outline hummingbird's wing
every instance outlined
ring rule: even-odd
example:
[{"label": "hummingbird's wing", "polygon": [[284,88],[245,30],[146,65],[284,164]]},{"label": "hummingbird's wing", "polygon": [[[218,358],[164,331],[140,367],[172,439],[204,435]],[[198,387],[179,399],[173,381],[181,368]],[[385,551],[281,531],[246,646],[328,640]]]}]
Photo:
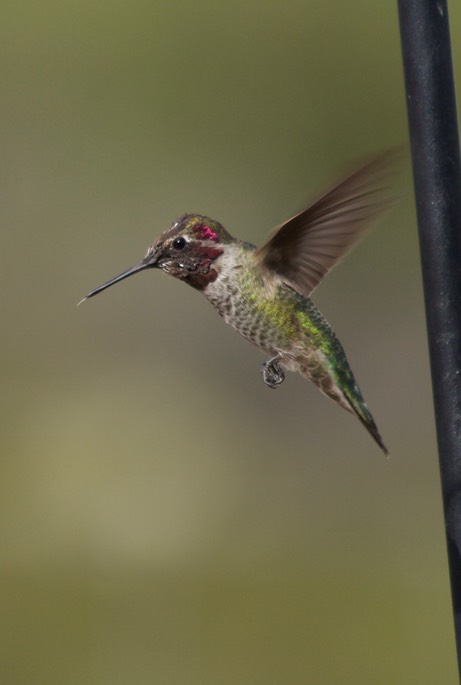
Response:
[{"label": "hummingbird's wing", "polygon": [[350,251],[376,219],[395,204],[397,198],[390,188],[390,181],[401,155],[401,150],[392,150],[386,152],[349,174],[305,210],[291,218],[274,230],[268,240],[254,253],[260,264],[278,275],[300,293],[308,297],[327,273]]}]

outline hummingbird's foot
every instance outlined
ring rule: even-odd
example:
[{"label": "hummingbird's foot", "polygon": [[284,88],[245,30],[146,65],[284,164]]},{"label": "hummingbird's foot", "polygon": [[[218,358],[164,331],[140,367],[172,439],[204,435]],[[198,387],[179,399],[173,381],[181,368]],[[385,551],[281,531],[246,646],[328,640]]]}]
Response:
[{"label": "hummingbird's foot", "polygon": [[269,360],[268,360],[262,364],[261,370],[264,382],[272,389],[276,389],[285,379],[285,375],[279,364],[279,357],[277,356]]}]

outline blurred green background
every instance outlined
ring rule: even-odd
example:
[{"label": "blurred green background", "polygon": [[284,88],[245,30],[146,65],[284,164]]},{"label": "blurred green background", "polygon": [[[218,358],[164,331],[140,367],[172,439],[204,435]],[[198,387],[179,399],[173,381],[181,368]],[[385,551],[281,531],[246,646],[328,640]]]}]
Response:
[{"label": "blurred green background", "polygon": [[[326,281],[313,298],[336,329],[392,456],[387,461],[359,423],[292,374],[277,393],[266,390],[258,368],[264,358],[224,324],[200,295],[158,272],[145,272],[76,309],[74,304],[93,287],[138,261],[151,241],[184,211],[202,212],[217,218],[234,234],[260,244],[269,229],[299,209],[357,159],[406,140],[407,130],[396,6],[381,0],[342,2],[173,1],[7,2],[0,9],[2,107],[1,264],[3,287],[1,354],[3,370],[0,500],[0,679],[5,685],[40,684],[284,685],[288,683],[426,684],[455,682],[456,667],[410,170],[403,173],[404,201]],[[455,63],[460,64],[461,7],[451,3]]]}]

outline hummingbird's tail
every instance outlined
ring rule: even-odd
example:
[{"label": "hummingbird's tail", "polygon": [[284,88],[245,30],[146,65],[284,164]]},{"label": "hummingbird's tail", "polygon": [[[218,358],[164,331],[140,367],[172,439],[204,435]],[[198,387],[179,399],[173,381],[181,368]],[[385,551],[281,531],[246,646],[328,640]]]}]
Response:
[{"label": "hummingbird's tail", "polygon": [[360,421],[383,451],[385,455],[388,455],[388,450],[384,443],[371,413],[367,406],[350,367],[343,349],[340,343],[333,335],[331,339],[331,343],[333,347],[333,354],[329,354],[330,385],[323,380],[320,387],[324,393],[344,408],[357,416]]},{"label": "hummingbird's tail", "polygon": [[378,429],[372,415],[367,406],[362,396],[359,388],[355,380],[351,386],[343,387],[342,390],[346,400],[351,410],[355,414],[383,451],[385,455],[388,455],[388,450],[384,444]]},{"label": "hummingbird's tail", "polygon": [[384,444],[375,422],[364,400],[339,342],[336,340],[335,356],[327,368],[317,367],[315,374],[304,363],[300,363],[298,369],[302,375],[315,384],[321,392],[340,406],[358,417],[360,421],[386,455],[388,455],[388,450]]}]

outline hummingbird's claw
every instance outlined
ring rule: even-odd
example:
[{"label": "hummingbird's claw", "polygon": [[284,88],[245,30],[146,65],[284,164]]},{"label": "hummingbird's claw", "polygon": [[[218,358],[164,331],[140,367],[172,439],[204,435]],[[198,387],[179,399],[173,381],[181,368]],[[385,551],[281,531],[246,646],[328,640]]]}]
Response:
[{"label": "hummingbird's claw", "polygon": [[276,389],[285,379],[285,375],[279,364],[279,357],[277,356],[269,360],[268,360],[262,364],[261,371],[264,381],[268,387],[272,389]]}]

